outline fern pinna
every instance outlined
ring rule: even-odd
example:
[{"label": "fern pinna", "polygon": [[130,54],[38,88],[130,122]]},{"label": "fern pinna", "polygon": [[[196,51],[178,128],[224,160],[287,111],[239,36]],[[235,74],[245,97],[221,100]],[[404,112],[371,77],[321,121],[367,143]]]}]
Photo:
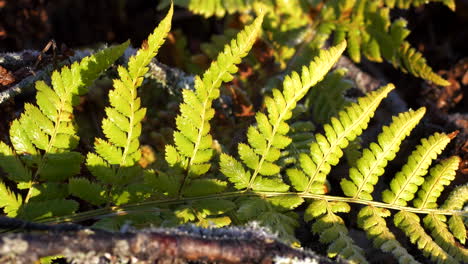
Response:
[{"label": "fern pinna", "polygon": [[[410,32],[407,28],[407,22],[402,18],[392,21],[390,14],[394,8],[407,9],[432,2],[441,2],[451,10],[455,10],[455,0],[433,0],[429,1],[411,0],[353,0],[305,1],[297,0],[285,1],[277,0],[273,1],[253,0],[246,1],[242,0],[187,0],[185,1],[174,1],[176,5],[184,6],[194,13],[209,17],[213,16],[222,17],[236,12],[244,14],[248,11],[268,10],[269,15],[264,27],[267,33],[263,36],[274,48],[274,57],[281,63],[281,67],[295,68],[293,64],[301,65],[306,60],[310,60],[317,50],[323,47],[328,39],[332,37],[335,44],[339,43],[344,40],[348,41],[347,52],[353,61],[360,62],[363,56],[372,61],[379,62],[387,61],[402,71],[444,86],[449,85],[448,81],[435,73],[427,64],[422,54],[412,47],[406,39]],[[158,7],[162,8],[168,5],[168,1],[162,1]]]},{"label": "fern pinna", "polygon": [[73,109],[78,103],[79,96],[85,94],[89,85],[123,53],[128,43],[106,49],[71,65],[63,67],[60,71],[54,71],[51,77],[52,88],[45,81],[37,81],[36,86],[36,101],[38,106],[26,103],[24,112],[19,119],[13,121],[10,128],[10,139],[12,148],[4,142],[0,142],[0,166],[18,190],[26,190],[26,196],[22,191],[15,193],[4,183],[0,181],[0,205],[8,215],[29,219],[50,216],[55,216],[71,214],[78,209],[78,204],[73,200],[65,199],[68,195],[66,180],[80,172],[83,158],[79,152],[73,151],[78,143],[77,127],[74,120]]},{"label": "fern pinna", "polygon": [[[147,110],[141,107],[138,92],[149,64],[169,32],[173,10],[171,6],[167,15],[125,67],[119,65],[113,89],[109,90],[109,101],[102,127],[105,138],[96,138],[93,151],[85,156],[74,150],[78,144],[77,126],[73,118],[73,110],[79,96],[86,92],[86,86],[123,53],[127,43],[103,51],[54,73],[52,77],[52,88],[43,81],[37,83],[36,105],[26,104],[24,113],[10,125],[10,144],[0,142],[0,167],[7,177],[0,185],[0,206],[6,215],[46,222],[97,219],[96,227],[116,229],[125,224],[168,226],[190,223],[205,227],[215,227],[253,222],[267,227],[281,239],[295,246],[301,243],[295,235],[301,225],[300,214],[322,244],[327,244],[328,256],[345,259],[352,263],[366,263],[369,258],[366,251],[357,244],[349,231],[349,219],[355,217],[357,226],[363,229],[376,248],[392,254],[399,263],[415,263],[428,260],[439,263],[467,263],[466,240],[468,185],[457,186],[442,205],[438,205],[439,196],[455,177],[460,158],[452,156],[431,165],[456,134],[435,133],[424,139],[407,158],[407,162],[390,180],[389,188],[380,193],[376,186],[389,164],[397,155],[402,142],[420,122],[426,109],[409,110],[394,117],[390,124],[382,127],[382,132],[350,162],[349,174],[340,178],[340,187],[330,188],[327,182],[333,166],[337,165],[351,143],[364,132],[382,100],[395,88],[391,83],[351,102],[338,101],[338,106],[329,106],[333,111],[330,118],[318,117],[326,123],[314,134],[312,122],[294,120],[293,112],[305,97],[307,109],[314,108],[312,98],[327,88],[334,89],[330,94],[340,93],[349,86],[341,69],[326,75],[346,49],[346,40],[321,52],[299,72],[292,71],[284,78],[282,89],[273,89],[264,101],[265,111],[255,113],[255,124],[248,127],[246,141],[237,145],[237,155],[223,147],[220,156],[215,153],[210,123],[215,113],[212,103],[220,96],[221,83],[233,80],[241,59],[247,55],[262,31],[263,14],[259,16],[230,42],[201,77],[195,77],[195,90],[184,90],[173,138],[175,142],[165,147],[165,164],[158,168],[144,169],[139,166],[141,124]],[[405,239],[396,237],[394,229],[399,228],[421,251],[423,256],[415,255],[406,246]],[[78,202],[94,209],[76,213]]]}]

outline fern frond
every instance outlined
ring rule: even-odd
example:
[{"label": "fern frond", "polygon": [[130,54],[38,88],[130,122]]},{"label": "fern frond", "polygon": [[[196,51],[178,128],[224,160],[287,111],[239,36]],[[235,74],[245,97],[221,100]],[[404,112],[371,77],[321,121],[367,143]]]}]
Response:
[{"label": "fern frond", "polygon": [[44,218],[55,216],[70,215],[78,209],[78,203],[72,200],[58,199],[53,200],[41,201],[31,201],[27,203],[23,204],[19,211],[18,218],[29,220]]},{"label": "fern frond", "polygon": [[431,169],[429,175],[425,180],[417,194],[418,197],[413,200],[413,203],[416,208],[429,208],[433,209],[438,207],[436,202],[444,188],[444,186],[449,185],[454,179],[461,160],[458,156],[454,156],[445,160],[444,160]]},{"label": "fern frond", "polygon": [[358,218],[358,225],[366,231],[367,236],[373,240],[373,244],[376,248],[380,248],[384,252],[392,253],[398,261],[400,263],[410,263],[415,264],[420,262],[415,260],[411,254],[399,243],[395,236],[386,225],[385,217],[390,216],[390,211],[386,209],[378,208],[371,206],[366,206],[359,211]]},{"label": "fern frond", "polygon": [[[320,14],[322,21],[318,31],[324,35],[328,35],[334,32],[334,39],[335,43],[347,38],[349,44],[347,50],[352,60],[359,62],[364,54],[369,60],[380,62],[384,59],[392,63],[394,67],[414,75],[443,86],[449,85],[448,81],[439,76],[430,68],[420,52],[410,46],[409,42],[405,40],[409,33],[405,19],[398,19],[392,22],[390,18],[390,8],[395,6],[395,1],[385,1],[387,5],[383,5],[383,1],[369,1],[365,0],[355,3],[351,1],[344,0],[328,1],[324,6]],[[428,1],[408,1],[398,1],[397,5],[407,8],[410,4],[419,5]],[[445,3],[450,7],[454,6],[453,0],[446,0]],[[323,44],[323,41],[317,43]]]},{"label": "fern frond", "polygon": [[342,149],[348,146],[349,141],[353,140],[362,133],[380,103],[394,87],[390,84],[380,89],[370,93],[365,97],[359,98],[357,103],[353,103],[344,110],[339,112],[338,118],[333,117],[330,124],[324,125],[325,135],[319,133],[315,134],[315,138],[316,142],[312,143],[310,149],[310,154],[301,154],[299,160],[302,171],[297,169],[289,169],[287,172],[292,184],[298,191],[322,194],[324,192],[323,185],[332,165],[336,165],[343,154]]},{"label": "fern frond", "polygon": [[390,7],[392,8],[396,6],[401,9],[407,9],[411,7],[412,6],[417,7],[430,2],[440,2],[447,6],[448,7],[453,11],[455,10],[455,1],[453,0],[429,0],[431,1],[423,0],[384,0],[385,4]]},{"label": "fern frond", "polygon": [[397,205],[406,206],[407,202],[413,199],[418,187],[424,182],[423,176],[426,175],[428,167],[431,165],[432,160],[436,158],[450,141],[450,136],[442,133],[436,133],[427,138],[423,138],[420,145],[418,145],[408,158],[408,162],[403,167],[395,176],[390,183],[390,189],[385,190],[382,194],[382,198],[384,202]]},{"label": "fern frond", "polygon": [[468,263],[468,250],[462,246],[456,244],[455,238],[449,230],[446,221],[446,216],[442,215],[428,214],[423,220],[424,225],[427,229],[431,230],[431,235],[437,244],[443,249],[451,256],[455,259],[463,263]]},{"label": "fern frond", "polygon": [[342,218],[335,214],[342,212],[346,213],[350,211],[350,207],[347,203],[341,202],[331,202],[324,200],[314,200],[308,207],[305,212],[304,217],[305,221],[309,221],[316,219],[312,227],[312,231],[320,236],[320,242],[330,244],[327,250],[329,258],[337,256],[347,260],[353,263],[368,263],[361,248],[354,243],[353,239],[348,234],[348,230]]},{"label": "fern frond", "polygon": [[[71,151],[78,143],[77,129],[74,120],[73,109],[78,103],[79,96],[87,92],[86,87],[116,60],[124,52],[129,42],[109,48],[92,55],[52,73],[51,79],[52,87],[42,81],[36,82],[37,93],[36,98],[37,106],[30,104],[25,104],[25,110],[19,119],[13,121],[10,130],[10,140],[13,146],[13,150],[4,143],[0,141],[0,165],[10,179],[16,182],[18,189],[28,189],[23,206],[19,207],[13,201],[8,213],[19,217],[32,219],[35,214],[29,214],[25,208],[33,208],[42,215],[71,214],[78,206],[69,206],[67,210],[54,210],[41,205],[35,207],[34,204],[41,203],[47,203],[49,199],[56,199],[57,203],[75,203],[71,201],[66,201],[54,182],[59,182],[65,180],[79,172],[81,167],[82,157],[80,153]],[[40,190],[46,188],[58,191],[54,197],[41,194]],[[17,197],[16,201],[22,201],[22,196],[10,194]],[[44,180],[50,182],[41,186],[39,182]],[[16,207],[16,212],[10,211]],[[30,198],[33,205],[29,205]]]},{"label": "fern frond", "polygon": [[[143,44],[136,54],[129,59],[128,65],[128,69],[121,66],[118,69],[119,79],[114,79],[114,85],[115,89],[109,92],[109,100],[111,106],[106,108],[107,117],[102,122],[103,131],[109,141],[99,140],[95,140],[95,146],[96,152],[110,164],[122,166],[133,166],[140,157],[138,138],[141,132],[141,121],[144,117],[146,113],[146,109],[141,107],[140,99],[137,94],[137,89],[142,83],[144,74],[148,71],[148,65],[164,41],[170,29],[173,10],[172,5],[169,12],[154,31]],[[122,153],[116,158],[111,158],[108,153]],[[119,148],[120,151],[110,148],[109,145]]]},{"label": "fern frond", "polygon": [[3,208],[4,213],[8,216],[11,217],[16,217],[23,203],[21,195],[17,194],[16,194],[9,189],[3,182],[0,182],[0,208]]},{"label": "fern frond", "polygon": [[296,121],[290,125],[290,130],[287,135],[292,140],[290,145],[286,149],[281,152],[281,157],[277,164],[282,167],[286,167],[290,164],[295,164],[297,161],[297,156],[301,153],[306,153],[310,150],[310,145],[313,141],[312,137],[315,126],[312,122],[308,121]]},{"label": "fern frond", "polygon": [[187,175],[183,177],[183,181],[179,189],[183,189],[188,177],[192,177],[201,175],[207,172],[211,166],[210,162],[213,151],[211,147],[212,143],[212,138],[210,134],[210,125],[209,121],[214,117],[214,111],[212,104],[213,100],[219,97],[220,93],[219,88],[223,82],[227,82],[233,80],[233,75],[237,70],[236,64],[240,63],[242,58],[246,56],[260,33],[263,15],[259,15],[253,23],[237,34],[237,37],[231,41],[230,45],[226,45],[223,52],[218,55],[217,60],[213,62],[208,70],[204,73],[203,78],[195,77],[195,91],[187,90],[183,90],[183,102],[180,106],[181,114],[177,116],[176,120],[177,130],[174,134],[175,147],[168,145],[166,147],[166,161],[173,166],[178,162],[187,171]]},{"label": "fern frond", "polygon": [[353,83],[350,81],[343,78],[347,72],[346,68],[341,68],[329,73],[328,73],[324,79],[309,91],[304,104],[307,108],[312,108],[313,120],[320,124],[325,124],[331,117],[336,115],[341,110],[344,108],[347,102],[344,96],[345,91],[353,87]]},{"label": "fern frond", "polygon": [[235,209],[236,205],[232,202],[227,200],[221,199],[209,199],[205,200],[196,201],[192,203],[176,207],[174,211],[174,219],[170,219],[163,224],[167,226],[172,226],[189,223],[192,223],[205,228],[220,227],[226,226],[231,224],[231,218],[225,214],[234,209]]},{"label": "fern frond", "polygon": [[70,194],[77,197],[89,202],[94,205],[102,205],[106,202],[105,195],[105,189],[100,185],[96,183],[91,183],[88,179],[82,178],[70,178],[68,189]]},{"label": "fern frond", "polygon": [[297,213],[290,211],[296,208],[304,202],[303,198],[296,195],[282,195],[280,196],[263,199],[258,197],[242,198],[237,201],[238,205],[238,209],[235,217],[243,223],[254,221],[258,222],[261,226],[266,227],[275,232],[277,232],[279,238],[288,243],[298,245],[299,243],[295,236],[295,230],[299,225]]},{"label": "fern frond", "polygon": [[431,67],[428,66],[426,60],[420,52],[410,46],[410,43],[405,41],[403,43],[398,51],[399,58],[391,62],[395,65],[404,66],[400,68],[405,72],[409,72],[415,76],[420,77],[424,79],[432,82],[438,85],[445,86],[450,85],[450,82],[444,79],[434,72]]},{"label": "fern frond", "polygon": [[[106,115],[102,122],[102,129],[107,139],[95,139],[94,147],[97,154],[87,153],[86,165],[92,174],[104,184],[113,185],[112,190],[107,190],[107,194],[102,193],[103,186],[81,179],[75,179],[71,183],[73,194],[94,204],[100,204],[110,196],[115,204],[120,204],[128,202],[128,192],[121,190],[122,186],[141,180],[143,173],[141,167],[135,166],[141,155],[139,138],[142,127],[141,122],[145,116],[147,110],[141,107],[141,102],[137,91],[143,81],[143,77],[149,70],[148,65],[156,54],[163,43],[171,27],[173,9],[172,4],[167,15],[149,36],[134,56],[130,57],[127,69],[119,65],[118,70],[119,78],[113,81],[114,89],[109,92],[109,98],[110,106],[105,109]],[[92,192],[88,194],[78,192],[83,190],[83,186],[88,186]]]},{"label": "fern frond", "polygon": [[[461,210],[466,202],[468,201],[468,185],[462,185],[454,189],[449,196],[445,201],[441,208],[443,209],[456,210]],[[457,239],[463,244],[465,244],[467,236],[466,224],[463,220],[461,216],[457,215],[450,216],[449,222],[449,227],[452,232]]]},{"label": "fern frond", "polygon": [[16,154],[8,145],[1,141],[0,142],[0,166],[7,175],[8,178],[16,182],[29,182],[32,178],[32,173],[20,160]]},{"label": "fern frond", "polygon": [[410,212],[404,211],[399,211],[394,217],[394,221],[395,225],[403,231],[409,238],[412,243],[417,245],[419,249],[423,252],[423,255],[429,258],[433,261],[439,263],[458,263],[455,259],[446,252],[438,245],[436,244],[428,234],[426,234],[422,226],[421,226],[419,217],[415,214]]},{"label": "fern frond", "polygon": [[[267,176],[274,175],[279,173],[280,167],[274,163],[279,159],[281,150],[287,147],[292,140],[286,136],[289,130],[289,125],[285,122],[290,119],[292,115],[292,111],[296,106],[297,102],[302,99],[310,88],[321,80],[339,58],[347,43],[343,42],[337,46],[333,47],[326,51],[322,51],[316,59],[310,63],[309,67],[303,67],[301,76],[295,72],[285,78],[283,85],[283,92],[273,89],[273,97],[266,97],[265,104],[268,111],[268,116],[262,113],[256,114],[257,127],[251,126],[248,130],[248,135],[247,139],[249,144],[239,144],[239,154],[245,165],[254,171],[251,175],[245,172],[242,165],[231,157],[227,155],[221,155],[221,171],[232,181],[236,184],[236,188],[244,188],[256,190],[264,190],[263,186],[268,185],[275,181],[275,183],[281,184],[280,180],[262,178],[262,175]],[[243,182],[248,182],[248,185],[240,185],[239,177],[244,177]],[[233,167],[227,167],[225,166],[232,163]],[[240,175],[235,171],[240,170]]]},{"label": "fern frond", "polygon": [[425,108],[421,108],[415,112],[411,110],[407,112],[399,114],[398,117],[394,117],[391,125],[383,127],[382,131],[377,138],[377,143],[372,142],[368,148],[364,149],[362,155],[354,167],[350,168],[349,173],[351,180],[346,179],[342,179],[341,186],[346,195],[355,198],[369,200],[373,200],[371,195],[378,180],[378,177],[382,175],[388,162],[394,159],[401,143],[405,137],[409,135],[412,129],[419,123],[425,112]]},{"label": "fern frond", "polygon": [[[232,14],[236,12],[244,12],[251,9],[254,3],[261,1],[255,0],[187,0],[175,0],[173,4],[186,7],[192,12],[203,16],[207,18],[212,16],[221,17],[225,16],[227,14]],[[158,9],[165,8],[168,4],[169,1],[160,1],[162,2],[158,5]]]}]

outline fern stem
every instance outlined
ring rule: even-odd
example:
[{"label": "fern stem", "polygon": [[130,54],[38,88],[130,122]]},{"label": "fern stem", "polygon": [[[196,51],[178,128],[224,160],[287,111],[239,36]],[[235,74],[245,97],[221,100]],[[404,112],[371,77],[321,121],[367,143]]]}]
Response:
[{"label": "fern stem", "polygon": [[296,195],[303,198],[311,199],[324,200],[334,202],[342,202],[366,205],[381,208],[391,209],[399,211],[405,211],[420,214],[451,215],[458,215],[464,217],[468,217],[468,212],[459,210],[434,209],[422,208],[418,208],[388,204],[383,202],[371,201],[346,197],[335,196],[319,194],[288,192],[257,192],[247,191],[238,191],[194,197],[175,198],[155,201],[151,201],[108,207],[97,209],[62,217],[49,217],[37,220],[37,222],[44,223],[77,222],[96,218],[110,214],[120,214],[125,211],[139,211],[144,208],[149,207],[165,206],[173,204],[178,204],[196,201],[214,199],[222,199],[244,197],[275,197],[289,195]]}]

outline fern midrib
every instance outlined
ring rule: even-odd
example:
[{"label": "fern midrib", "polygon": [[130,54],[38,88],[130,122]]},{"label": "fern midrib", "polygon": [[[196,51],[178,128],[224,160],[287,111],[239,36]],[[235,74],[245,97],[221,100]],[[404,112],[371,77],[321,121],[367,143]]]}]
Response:
[{"label": "fern midrib", "polygon": [[[24,204],[28,202],[32,195],[32,187],[44,166],[47,159],[49,153],[55,142],[56,137],[58,133],[58,130],[60,126],[60,119],[63,112],[64,107],[67,103],[66,98],[73,96],[72,89],[65,89],[65,85],[63,90],[67,93],[61,97],[59,95],[60,101],[60,105],[58,108],[57,115],[55,119],[54,125],[54,129],[51,136],[48,144],[43,156],[40,161],[40,165],[34,174],[31,180],[28,184],[29,185],[28,192],[24,201]],[[77,87],[76,78],[72,78],[74,81],[68,87]],[[72,101],[72,98],[70,98],[70,105]],[[56,93],[55,88],[54,91]]]},{"label": "fern midrib", "polygon": [[[122,156],[119,166],[119,170],[124,164],[125,166],[125,161],[128,154],[128,151],[131,143],[131,139],[133,135],[133,122],[135,115],[135,104],[134,106],[135,99],[132,99],[130,102],[131,115],[129,117],[129,124],[130,124],[128,133],[127,134],[127,138],[126,142]],[[132,96],[132,98],[135,98],[136,89],[136,82],[138,79],[138,77],[132,81],[133,89],[129,89]]]},{"label": "fern midrib", "polygon": [[203,200],[230,198],[247,197],[274,197],[288,195],[295,195],[307,199],[319,199],[329,201],[344,202],[349,203],[366,205],[375,207],[415,213],[420,214],[428,214],[432,213],[438,215],[447,215],[449,216],[458,215],[462,217],[468,217],[468,212],[460,210],[432,209],[424,208],[424,209],[397,205],[393,205],[381,202],[364,200],[347,197],[336,196],[316,194],[291,192],[257,192],[236,191],[195,197],[188,197],[142,202],[129,204],[118,206],[112,206],[73,214],[68,216],[54,217],[49,217],[41,219],[37,219],[37,222],[46,223],[75,222],[91,219],[104,215],[130,210],[137,210],[141,207],[143,210],[149,206],[155,207],[164,205],[177,204]]},{"label": "fern midrib", "polygon": [[[354,196],[353,198],[358,198],[358,197],[363,190],[363,189],[365,185],[373,175],[373,171],[374,172],[376,168],[380,167],[382,161],[388,159],[386,159],[387,155],[391,152],[393,146],[394,148],[395,144],[398,144],[402,141],[401,137],[407,132],[407,128],[414,124],[414,119],[418,119],[418,115],[414,115],[411,119],[412,122],[405,122],[405,125],[400,130],[398,134],[397,132],[397,136],[393,137],[393,141],[387,147],[385,151],[381,152],[381,155],[379,155],[378,159],[374,162],[370,170],[364,178],[364,180],[362,184],[358,187],[358,191],[357,192]],[[378,177],[382,175],[380,175],[375,176]]]},{"label": "fern midrib", "polygon": [[[406,188],[411,182],[411,181],[417,173],[422,166],[426,163],[428,157],[436,147],[446,139],[446,134],[438,139],[436,143],[432,144],[428,150],[424,153],[423,157],[419,163],[417,164],[416,169],[414,169],[410,175],[406,178],[405,182],[398,192],[396,193],[394,198],[391,204],[395,204],[399,199],[401,195]],[[398,174],[394,177],[398,177],[399,172]]]},{"label": "fern midrib", "polygon": [[[135,105],[134,105],[136,98],[137,97],[135,93],[137,92],[137,83],[141,77],[142,74],[140,73],[146,66],[146,64],[143,64],[138,68],[136,76],[132,76],[133,80],[132,81],[132,86],[134,86],[130,90],[132,96],[132,100],[130,100],[131,116],[130,114],[129,120],[130,124],[129,129],[129,131],[127,135],[127,139],[125,147],[123,152],[122,157],[120,164],[120,168],[123,165],[125,161],[128,154],[128,150],[130,146],[132,139],[131,141],[133,134],[133,122],[135,115]],[[152,57],[156,56],[154,55],[155,51],[153,50],[149,52],[146,52],[145,60],[142,61],[150,61]]]},{"label": "fern midrib", "polygon": [[334,144],[330,144],[331,146],[321,160],[309,181],[307,186],[303,193],[309,193],[311,187],[315,179],[322,169],[322,166],[328,161],[328,157],[347,135],[357,127],[361,125],[362,120],[368,117],[370,112],[374,109],[374,106],[380,104],[381,100],[377,100],[377,98],[384,97],[386,93],[380,93],[377,97],[373,99],[371,104],[367,106],[367,110],[361,114],[357,121],[350,126],[336,139]]},{"label": "fern midrib", "polygon": [[420,207],[422,208],[426,208],[429,198],[431,195],[434,189],[437,185],[438,182],[439,184],[440,179],[443,178],[446,173],[446,171],[450,171],[451,170],[450,166],[444,166],[442,171],[439,174],[439,175],[434,183],[434,184],[431,185],[429,189],[426,193],[423,198],[423,202]]},{"label": "fern midrib", "polygon": [[[416,226],[418,230],[413,230],[412,229],[413,233],[410,233],[409,231],[399,227],[401,230],[405,232],[412,242],[414,240],[413,239],[411,235],[415,236],[419,235],[419,239],[416,240],[416,242],[422,240],[436,248],[439,251],[437,252],[442,254],[442,256],[438,255],[434,256],[438,258],[439,256],[443,258],[445,261],[452,260],[451,264],[452,263],[458,263],[458,262],[454,260],[452,256],[447,253],[440,245],[433,240],[431,236],[427,234],[422,226],[419,221],[417,221],[410,216],[408,211],[403,210],[400,212],[406,214],[403,221],[407,223],[412,226]],[[432,250],[431,251],[427,253],[432,253],[437,251],[433,248],[428,248],[425,245],[424,249]],[[435,255],[431,255],[431,257],[433,256]]]},{"label": "fern midrib", "polygon": [[[212,85],[207,92],[208,96],[203,101],[203,111],[201,115],[201,123],[199,127],[198,132],[197,139],[194,145],[193,153],[190,158],[187,170],[187,174],[190,170],[190,167],[193,165],[195,157],[198,152],[203,134],[204,126],[205,122],[209,122],[209,120],[206,120],[206,113],[207,105],[213,101],[213,99],[209,97],[213,90],[219,88]],[[243,50],[245,54],[246,47],[250,46],[250,44],[254,38],[257,38],[257,34],[250,34],[242,47],[239,47],[239,50]],[[222,76],[227,72],[228,67],[221,69],[218,64],[217,66],[220,70],[214,81],[210,83],[214,84],[220,81]],[[236,39],[236,43],[238,44],[238,39]],[[222,53],[226,54],[226,50]],[[203,85],[206,82],[202,81]],[[220,82],[221,87],[222,82]],[[185,184],[185,177],[184,182]],[[197,96],[198,98],[198,93]]]},{"label": "fern midrib", "polygon": [[281,122],[287,120],[284,120],[284,116],[289,112],[292,104],[297,102],[299,100],[296,98],[300,97],[303,91],[309,89],[310,85],[306,86],[303,86],[303,88],[300,93],[295,93],[293,100],[290,100],[287,104],[285,108],[281,113],[277,121],[273,127],[273,129],[271,135],[268,139],[268,143],[266,148],[262,155],[257,167],[256,168],[250,180],[247,190],[251,189],[253,184],[256,177],[259,173],[260,168],[261,169],[266,158],[266,156],[269,152],[275,135],[276,135],[278,128]]}]

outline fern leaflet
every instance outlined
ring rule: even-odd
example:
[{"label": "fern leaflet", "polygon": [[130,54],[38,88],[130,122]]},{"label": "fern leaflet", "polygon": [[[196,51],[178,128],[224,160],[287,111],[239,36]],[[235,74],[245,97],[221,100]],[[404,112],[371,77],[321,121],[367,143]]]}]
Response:
[{"label": "fern leaflet", "polygon": [[174,132],[175,147],[170,145],[166,146],[166,161],[172,166],[179,164],[187,171],[187,175],[183,176],[179,190],[179,196],[183,191],[187,184],[193,184],[189,178],[202,175],[208,171],[211,165],[210,162],[213,151],[211,148],[212,140],[209,121],[214,117],[214,111],[212,104],[213,100],[219,97],[220,93],[219,88],[223,82],[227,82],[233,80],[233,75],[237,70],[236,64],[240,63],[241,59],[246,56],[256,40],[261,28],[264,15],[260,15],[254,22],[239,33],[236,38],[231,41],[230,45],[226,45],[223,52],[218,55],[217,60],[213,62],[208,70],[204,73],[203,78],[195,77],[195,91],[187,90],[183,91],[184,102],[180,106],[181,114],[177,116],[176,121],[178,131]]},{"label": "fern leaflet", "polygon": [[342,149],[346,147],[350,141],[354,140],[367,126],[367,124],[381,101],[395,87],[392,85],[388,85],[378,90],[370,93],[365,97],[358,99],[358,103],[353,103],[344,110],[339,112],[338,118],[334,117],[331,120],[331,124],[324,124],[325,136],[319,133],[315,134],[315,142],[311,144],[310,150],[310,154],[301,154],[299,158],[301,170],[297,169],[289,169],[287,173],[295,189],[304,193],[316,193],[320,194],[324,193],[323,185],[326,177],[331,169],[331,165],[336,165],[343,154]]},{"label": "fern leaflet", "polygon": [[[51,216],[69,214],[77,209],[77,202],[70,200],[64,200],[67,194],[65,184],[59,183],[78,173],[81,168],[82,154],[72,151],[78,143],[77,128],[74,120],[73,109],[78,103],[79,96],[87,92],[87,87],[95,79],[119,57],[128,45],[128,42],[118,46],[109,48],[74,63],[70,66],[64,66],[58,71],[54,71],[51,78],[52,82],[52,88],[43,81],[36,82],[37,92],[36,96],[37,106],[30,104],[25,104],[25,111],[18,120],[14,120],[10,128],[10,140],[14,148],[12,150],[6,143],[0,142],[0,167],[6,172],[9,179],[15,181],[18,189],[28,189],[27,194],[23,200],[20,194],[14,194],[6,188],[2,188],[0,196],[5,195],[12,201],[13,197],[21,206],[8,207],[9,214],[30,219],[41,216]],[[48,197],[46,193],[56,193],[55,197]],[[48,180],[47,184],[41,183]],[[56,209],[51,207],[57,205]]]},{"label": "fern leaflet", "polygon": [[406,206],[407,202],[413,199],[418,187],[425,181],[423,177],[427,172],[427,170],[431,163],[450,141],[450,136],[442,133],[436,133],[428,138],[421,139],[421,142],[411,154],[408,159],[408,162],[403,166],[402,170],[395,175],[390,184],[390,189],[385,190],[382,194],[382,198],[384,202],[397,205]]},{"label": "fern leaflet", "polygon": [[378,179],[384,173],[384,169],[388,162],[394,159],[401,143],[403,140],[419,122],[425,112],[425,107],[418,110],[402,113],[397,117],[393,117],[393,123],[389,126],[384,126],[381,133],[377,137],[377,143],[372,142],[368,148],[364,150],[361,157],[356,163],[355,167],[350,168],[349,173],[351,180],[343,179],[341,182],[341,186],[345,194],[350,197],[368,200],[373,200],[371,194]]},{"label": "fern leaflet", "polygon": [[86,164],[91,173],[101,182],[109,186],[108,190],[99,184],[94,185],[82,179],[75,179],[70,182],[70,192],[74,195],[95,204],[101,204],[110,200],[116,204],[123,204],[129,201],[129,193],[121,187],[131,184],[138,184],[138,180],[142,178],[143,172],[141,168],[135,165],[141,156],[139,138],[141,131],[141,122],[146,113],[146,109],[141,107],[140,99],[137,94],[137,90],[143,82],[143,76],[147,73],[149,64],[164,41],[170,29],[173,10],[172,5],[167,15],[143,44],[136,54],[129,59],[128,68],[118,67],[119,79],[114,80],[114,89],[109,92],[110,107],[105,108],[107,117],[102,122],[102,129],[107,139],[95,139],[94,147],[97,154],[88,152]]},{"label": "fern leaflet", "polygon": [[246,172],[242,164],[227,154],[222,154],[220,165],[222,173],[227,176],[230,181],[234,183],[237,189],[251,189],[261,191],[285,191],[289,188],[277,178],[265,178],[258,175],[271,176],[279,173],[280,167],[274,163],[279,159],[281,150],[286,148],[292,140],[286,136],[290,126],[285,122],[290,119],[292,115],[292,111],[296,106],[297,102],[306,94],[309,89],[323,78],[327,72],[339,58],[345,47],[345,41],[337,46],[331,48],[327,51],[321,52],[317,58],[307,67],[303,67],[301,76],[295,72],[285,78],[283,85],[283,93],[275,89],[273,91],[273,98],[268,97],[264,100],[268,111],[268,116],[262,113],[257,113],[256,117],[257,123],[257,127],[251,126],[248,130],[248,144],[239,144],[239,154],[245,165],[255,171],[251,174]]}]

